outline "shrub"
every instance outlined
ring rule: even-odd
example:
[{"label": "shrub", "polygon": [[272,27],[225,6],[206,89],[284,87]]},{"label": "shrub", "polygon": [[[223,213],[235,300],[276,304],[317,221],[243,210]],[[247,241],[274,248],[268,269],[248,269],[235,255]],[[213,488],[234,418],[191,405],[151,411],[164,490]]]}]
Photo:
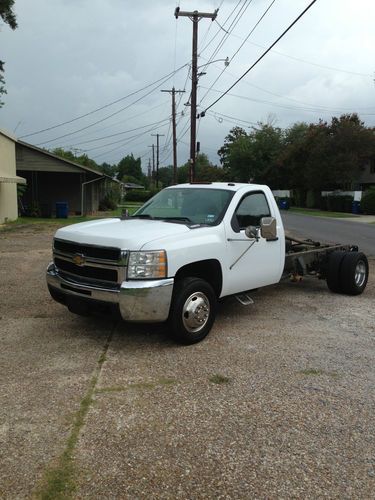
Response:
[{"label": "shrub", "polygon": [[306,208],[312,209],[315,208],[319,208],[320,206],[320,196],[321,196],[319,192],[313,190],[309,190],[307,193],[306,198]]},{"label": "shrub", "polygon": [[370,188],[372,189],[367,190],[362,197],[361,204],[361,208],[364,213],[368,214],[375,215],[375,188]]},{"label": "shrub", "polygon": [[334,195],[333,195],[325,197],[327,198],[326,205],[327,203],[327,210],[329,211],[342,212],[346,212],[351,213],[352,209],[352,207],[353,197],[348,195],[340,196]]},{"label": "shrub", "polygon": [[144,202],[148,200],[153,196],[154,196],[155,192],[151,191],[141,190],[131,190],[133,191],[128,191],[125,196],[125,201],[129,201]]},{"label": "shrub", "polygon": [[100,211],[115,210],[121,200],[121,192],[119,187],[116,183],[110,186],[106,186],[105,192],[99,202],[99,207],[98,207]]},{"label": "shrub", "polygon": [[117,207],[117,203],[114,198],[107,194],[100,200],[99,205],[99,211],[115,210]]}]

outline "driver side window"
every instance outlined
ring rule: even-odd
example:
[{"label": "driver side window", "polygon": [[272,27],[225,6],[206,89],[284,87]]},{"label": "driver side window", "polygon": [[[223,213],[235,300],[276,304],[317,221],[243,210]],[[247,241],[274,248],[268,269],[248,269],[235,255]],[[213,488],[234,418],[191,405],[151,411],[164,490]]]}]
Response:
[{"label": "driver side window", "polygon": [[249,194],[242,199],[236,210],[232,221],[234,230],[238,231],[251,225],[254,226],[260,226],[261,218],[271,216],[270,210],[268,204],[265,194],[261,192],[255,192]]}]

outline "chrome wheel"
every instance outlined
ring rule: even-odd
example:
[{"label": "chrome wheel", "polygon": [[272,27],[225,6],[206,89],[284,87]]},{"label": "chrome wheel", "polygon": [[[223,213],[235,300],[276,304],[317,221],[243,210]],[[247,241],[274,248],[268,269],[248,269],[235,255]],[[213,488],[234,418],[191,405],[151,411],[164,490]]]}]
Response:
[{"label": "chrome wheel", "polygon": [[361,287],[364,283],[366,279],[367,273],[367,269],[364,261],[360,260],[357,264],[355,270],[355,282],[358,287]]},{"label": "chrome wheel", "polygon": [[204,328],[209,318],[210,314],[210,303],[207,297],[204,293],[200,292],[195,292],[188,297],[184,304],[182,312],[182,320],[185,327],[188,332],[194,333],[198,332]]}]

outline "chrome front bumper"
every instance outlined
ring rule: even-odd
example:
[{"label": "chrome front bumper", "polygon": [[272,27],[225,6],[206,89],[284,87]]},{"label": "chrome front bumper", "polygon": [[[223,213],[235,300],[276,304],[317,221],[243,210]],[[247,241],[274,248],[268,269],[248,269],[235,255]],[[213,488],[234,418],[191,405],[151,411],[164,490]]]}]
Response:
[{"label": "chrome front bumper", "polygon": [[168,318],[172,296],[174,279],[170,278],[159,280],[129,281],[125,281],[120,284],[118,288],[108,288],[81,283],[60,275],[53,262],[49,264],[46,276],[48,286],[73,300],[74,297],[90,302],[90,300],[103,302],[118,305],[121,316],[124,320],[134,322],[163,322]]}]

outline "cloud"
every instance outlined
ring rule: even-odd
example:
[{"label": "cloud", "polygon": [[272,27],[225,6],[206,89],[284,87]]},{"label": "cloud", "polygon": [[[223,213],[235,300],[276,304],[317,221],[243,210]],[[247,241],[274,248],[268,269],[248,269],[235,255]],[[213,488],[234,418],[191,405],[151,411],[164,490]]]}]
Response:
[{"label": "cloud", "polygon": [[[0,111],[0,126],[12,131],[18,124],[17,133],[21,135],[53,125],[86,113],[138,90],[191,60],[192,22],[187,18],[174,19],[175,0],[141,0],[134,2],[119,0],[57,0],[53,2],[17,0],[16,5],[19,27],[15,32],[5,28],[0,32],[1,56],[6,62],[7,104]],[[227,95],[212,108],[212,112],[225,114],[233,119],[209,115],[200,120],[198,137],[202,149],[214,162],[218,161],[216,154],[230,128],[237,123],[265,121],[270,114],[276,115],[278,125],[285,127],[296,121],[316,121],[320,116],[327,119],[344,111],[358,111],[368,125],[375,125],[373,46],[375,41],[373,26],[375,4],[370,0],[363,0],[360,8],[349,0],[332,0],[328,2],[317,2],[306,15],[271,52],[230,93],[241,97]],[[308,1],[278,0],[241,49],[236,53],[243,41],[270,3],[265,0],[254,0],[242,14],[229,37],[215,22],[203,18],[199,24],[199,65],[203,65],[213,56],[213,60],[229,57],[232,63],[224,72],[222,61],[208,65],[199,81],[198,102],[212,88],[202,102],[202,110],[220,95],[214,90],[226,90],[274,40],[308,3]],[[174,87],[187,90],[178,107],[178,113],[184,112],[178,127],[180,163],[185,162],[189,155],[189,108],[183,105],[188,99],[191,81],[186,67],[147,96],[150,89],[76,122],[27,139],[33,143],[40,143],[85,127],[98,120],[105,120],[96,125],[49,144],[68,146],[97,137],[117,133],[161,120],[171,114],[171,100],[159,90]],[[144,166],[148,163],[149,147],[153,139],[147,129],[129,143],[130,134],[124,134],[124,143],[111,152],[115,146],[91,151],[102,161],[116,162],[126,154],[144,155]],[[222,2],[217,20],[228,31],[234,18],[238,1],[199,1],[199,10],[211,12]],[[169,143],[161,157],[167,164],[171,162],[170,124],[167,122],[156,131],[165,135],[160,144]],[[179,1],[181,9],[189,11],[197,8],[196,0]],[[110,118],[104,119],[144,95],[145,99]],[[214,54],[214,50],[222,40],[222,47]],[[89,149],[87,144],[82,144],[82,149]]]}]

